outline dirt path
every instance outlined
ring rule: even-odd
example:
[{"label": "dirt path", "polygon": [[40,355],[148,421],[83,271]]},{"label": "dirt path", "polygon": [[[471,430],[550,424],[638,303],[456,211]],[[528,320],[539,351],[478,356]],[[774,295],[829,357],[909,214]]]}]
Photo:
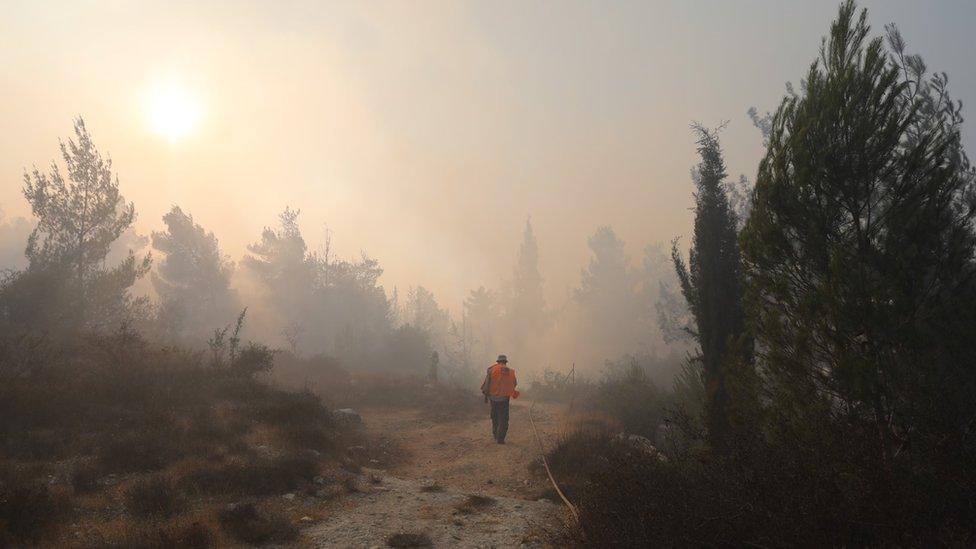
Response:
[{"label": "dirt path", "polygon": [[[404,462],[385,471],[367,470],[364,475],[379,481],[364,483],[363,492],[346,496],[325,523],[310,527],[304,534],[314,547],[386,547],[393,534],[423,534],[437,547],[509,547],[545,545],[545,533],[557,530],[566,518],[562,504],[540,498],[550,487],[544,477],[530,472],[529,465],[538,459],[538,449],[528,417],[529,405],[519,402],[512,405],[510,431],[505,445],[496,444],[491,438],[487,407],[483,416],[461,418],[440,422],[426,419],[417,411],[370,409],[360,411],[371,435],[392,438],[410,455]],[[538,405],[532,414],[548,445],[560,426],[557,409]]]}]

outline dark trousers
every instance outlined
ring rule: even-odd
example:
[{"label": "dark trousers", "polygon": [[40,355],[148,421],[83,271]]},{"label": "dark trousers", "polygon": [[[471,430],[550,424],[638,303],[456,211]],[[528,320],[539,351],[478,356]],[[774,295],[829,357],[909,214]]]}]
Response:
[{"label": "dark trousers", "polygon": [[503,442],[507,434],[509,423],[509,398],[502,401],[490,401],[491,407],[492,430],[494,438],[498,441]]}]

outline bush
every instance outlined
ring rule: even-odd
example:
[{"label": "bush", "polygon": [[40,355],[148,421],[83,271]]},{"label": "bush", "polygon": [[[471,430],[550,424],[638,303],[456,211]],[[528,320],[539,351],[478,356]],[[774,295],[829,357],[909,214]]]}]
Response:
[{"label": "bush", "polygon": [[630,359],[626,366],[608,364],[608,369],[592,396],[594,407],[610,415],[619,421],[626,432],[636,434],[654,439],[656,430],[663,419],[665,407],[668,401],[647,377],[645,369],[634,359]]},{"label": "bush", "polygon": [[61,517],[64,510],[64,503],[45,484],[34,482],[25,482],[16,477],[3,478],[0,487],[0,546],[13,545],[36,542],[48,533]]},{"label": "bush", "polygon": [[316,395],[308,392],[295,393],[281,392],[276,391],[253,405],[251,412],[254,419],[276,426],[306,425],[312,423],[323,425],[332,425],[332,417]]},{"label": "bush", "polygon": [[280,494],[294,490],[313,479],[319,472],[319,463],[310,457],[300,456],[284,456],[270,460],[242,463],[231,463],[220,467],[196,470],[188,474],[184,479],[184,483],[192,489],[213,494],[229,494],[249,496],[263,496]]},{"label": "bush", "polygon": [[130,525],[108,533],[107,539],[103,538],[94,546],[104,549],[114,548],[125,549],[168,549],[172,548],[189,549],[209,549],[217,546],[215,536],[208,526],[200,522],[177,519],[171,523],[149,522],[134,525]]},{"label": "bush", "polygon": [[228,508],[220,513],[219,520],[222,528],[239,541],[251,544],[261,544],[275,542],[287,542],[295,540],[298,535],[297,529],[286,520],[283,516],[265,509],[260,509],[252,503],[245,503]]},{"label": "bush", "polygon": [[276,351],[263,344],[249,343],[236,355],[230,365],[230,370],[236,375],[247,377],[252,377],[257,374],[270,372],[274,363],[274,356]]},{"label": "bush", "polygon": [[126,506],[131,513],[140,518],[163,517],[169,517],[182,511],[185,505],[184,497],[177,490],[171,481],[165,477],[159,475],[155,475],[148,478],[139,480],[125,492]]},{"label": "bush", "polygon": [[475,414],[483,411],[480,395],[468,388],[444,383],[432,383],[419,376],[409,376],[389,374],[376,374],[364,373],[351,378],[348,386],[335,386],[326,388],[326,396],[339,407],[352,405],[362,406],[418,408],[427,416],[434,419],[453,419],[462,414]]},{"label": "bush", "polygon": [[546,401],[581,403],[589,399],[594,387],[592,381],[577,375],[572,371],[566,374],[546,368],[541,379],[531,381],[528,391],[534,399]]},{"label": "bush", "polygon": [[185,453],[180,446],[180,434],[171,430],[157,430],[145,429],[120,433],[106,433],[103,438],[103,445],[97,458],[99,470],[109,472],[122,473],[155,471],[161,469]]},{"label": "bush", "polygon": [[390,547],[408,548],[415,547],[425,547],[432,546],[433,543],[429,536],[423,533],[418,533],[404,532],[390,535],[387,539],[387,545]]},{"label": "bush", "polygon": [[560,482],[565,477],[577,492],[570,495],[580,509],[582,544],[642,546],[668,545],[709,546],[746,545],[771,546],[887,546],[972,545],[974,510],[971,503],[976,492],[971,470],[940,470],[937,464],[883,463],[861,427],[822,420],[768,434],[759,440],[740,440],[727,454],[717,455],[705,450],[680,453],[665,462],[617,443],[603,434],[581,432],[564,440],[549,456]]},{"label": "bush", "polygon": [[100,471],[93,463],[85,461],[80,461],[74,464],[71,474],[71,484],[76,494],[84,494],[94,491],[97,487],[97,482],[100,477]]},{"label": "bush", "polygon": [[[200,354],[156,346],[129,332],[60,339],[15,339],[0,332],[0,362],[7,356],[18,362],[8,369],[0,363],[0,455],[32,462],[29,467],[19,466],[16,475],[0,473],[0,546],[46,543],[103,543],[94,539],[59,538],[54,526],[67,506],[58,495],[61,489],[47,487],[50,474],[61,475],[62,463],[48,463],[54,459],[70,464],[68,479],[75,497],[98,490],[101,478],[113,474],[151,473],[155,475],[120,486],[129,519],[151,519],[130,525],[87,504],[75,505],[79,523],[93,523],[92,531],[100,531],[107,521],[120,522],[122,527],[111,526],[120,539],[104,543],[127,547],[210,546],[215,542],[203,526],[153,524],[183,510],[187,490],[238,496],[268,496],[293,491],[310,482],[319,472],[318,459],[301,455],[257,459],[248,443],[250,431],[257,428],[280,450],[280,441],[296,449],[335,450],[340,433],[327,409],[313,393],[296,394],[270,387],[235,365],[259,356],[244,347],[233,361],[218,369],[202,363]],[[157,473],[175,464],[180,472],[203,466],[171,482]],[[42,367],[31,361],[31,356],[47,357]],[[106,489],[106,497],[114,495],[115,489]]]},{"label": "bush", "polygon": [[208,549],[216,546],[213,534],[207,527],[199,522],[194,522],[187,525],[182,524],[158,529],[152,537],[150,547],[166,548],[177,547],[184,549]]}]

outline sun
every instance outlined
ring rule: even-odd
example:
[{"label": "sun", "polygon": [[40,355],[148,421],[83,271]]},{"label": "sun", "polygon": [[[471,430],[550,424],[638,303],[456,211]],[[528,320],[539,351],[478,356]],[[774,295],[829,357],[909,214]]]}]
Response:
[{"label": "sun", "polygon": [[196,127],[200,115],[199,102],[187,88],[176,82],[169,82],[153,87],[149,94],[146,107],[149,124],[154,131],[173,142],[181,140],[190,134]]}]

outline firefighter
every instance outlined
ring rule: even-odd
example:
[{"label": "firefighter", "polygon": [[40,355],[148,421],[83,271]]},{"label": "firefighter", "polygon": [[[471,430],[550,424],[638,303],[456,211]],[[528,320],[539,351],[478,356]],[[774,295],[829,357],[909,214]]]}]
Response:
[{"label": "firefighter", "polygon": [[508,360],[506,355],[499,355],[495,364],[488,368],[486,376],[482,384],[481,389],[486,402],[490,402],[491,408],[492,432],[494,438],[498,444],[504,444],[509,424],[510,398],[518,398],[520,393],[516,390],[517,382],[514,370],[508,366]]}]

